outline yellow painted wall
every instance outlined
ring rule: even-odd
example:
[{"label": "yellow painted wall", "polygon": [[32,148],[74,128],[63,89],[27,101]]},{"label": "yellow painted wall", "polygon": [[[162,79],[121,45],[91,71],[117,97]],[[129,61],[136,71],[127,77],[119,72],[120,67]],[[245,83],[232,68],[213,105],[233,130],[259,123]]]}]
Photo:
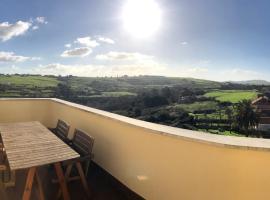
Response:
[{"label": "yellow painted wall", "polygon": [[51,103],[49,100],[43,99],[0,99],[0,123],[7,122],[17,122],[32,121],[36,120],[41,122],[46,126],[50,125],[51,120],[49,116],[51,113],[50,107]]},{"label": "yellow painted wall", "polygon": [[[47,125],[55,125],[58,118],[65,119],[72,127],[70,137],[75,127],[81,128],[90,134],[95,137],[94,153],[96,162],[115,177],[137,193],[147,199],[160,200],[254,200],[270,200],[270,152],[255,150],[246,150],[238,148],[231,148],[202,143],[200,142],[183,140],[183,139],[166,135],[156,134],[151,131],[144,128],[139,128],[133,125],[118,121],[77,108],[71,106],[64,103],[53,101],[44,102],[38,101],[21,102],[13,103],[14,108],[6,108],[10,105],[8,102],[0,101],[0,122],[5,121],[15,121],[23,118],[23,112],[28,112],[27,119],[36,120],[40,120]],[[13,118],[7,111],[18,109],[18,116]],[[33,114],[33,112],[37,110],[40,112]],[[40,106],[44,108],[37,108]]]}]

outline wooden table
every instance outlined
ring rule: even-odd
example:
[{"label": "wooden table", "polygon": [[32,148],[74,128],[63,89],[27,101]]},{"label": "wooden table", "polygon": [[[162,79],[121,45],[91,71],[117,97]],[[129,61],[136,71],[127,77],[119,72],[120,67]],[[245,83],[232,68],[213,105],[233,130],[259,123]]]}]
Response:
[{"label": "wooden table", "polygon": [[22,169],[28,169],[28,173],[25,187],[22,200],[28,200],[30,199],[33,182],[35,177],[37,182],[39,193],[39,198],[42,200],[44,199],[44,195],[43,190],[41,185],[41,181],[37,172],[37,167],[42,165],[53,164],[55,169],[62,193],[65,200],[69,200],[70,199],[65,178],[61,167],[60,162],[71,159],[78,158],[79,154],[72,149],[56,136],[44,126],[39,122],[35,121],[33,122],[11,123],[0,123],[0,131],[9,164],[10,170],[14,171]]}]

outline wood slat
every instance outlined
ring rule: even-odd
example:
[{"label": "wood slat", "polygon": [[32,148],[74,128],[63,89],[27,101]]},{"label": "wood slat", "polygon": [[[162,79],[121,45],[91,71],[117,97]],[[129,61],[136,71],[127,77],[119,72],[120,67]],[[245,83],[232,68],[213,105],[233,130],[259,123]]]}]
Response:
[{"label": "wood slat", "polygon": [[36,166],[39,166],[72,159],[79,157],[79,154],[77,153],[56,136],[39,122],[24,122],[22,123],[0,123],[0,132],[6,152],[7,158],[9,162],[10,169],[13,170],[24,169]]},{"label": "wood slat", "polygon": [[69,124],[68,124],[64,121],[59,119],[57,125],[56,129],[56,133],[59,137],[63,139],[67,138],[70,126]]},{"label": "wood slat", "polygon": [[73,141],[73,146],[75,150],[83,156],[90,155],[92,152],[92,150],[94,142],[94,138],[91,137],[81,130],[77,129],[75,129]]}]

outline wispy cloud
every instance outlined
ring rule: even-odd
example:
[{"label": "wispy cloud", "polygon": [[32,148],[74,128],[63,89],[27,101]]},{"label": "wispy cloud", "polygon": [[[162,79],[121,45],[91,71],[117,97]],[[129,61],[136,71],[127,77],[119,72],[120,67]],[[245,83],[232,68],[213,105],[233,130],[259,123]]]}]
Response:
[{"label": "wispy cloud", "polygon": [[152,59],[153,57],[154,56],[150,56],[142,54],[135,52],[136,53],[124,52],[120,52],[112,51],[105,54],[102,54],[96,55],[96,59],[101,60],[110,60],[114,61],[119,60],[139,60]]},{"label": "wispy cloud", "polygon": [[42,16],[38,17],[36,17],[35,21],[40,24],[48,24],[48,21],[46,21],[46,18]]},{"label": "wispy cloud", "polygon": [[111,74],[112,76],[117,75],[126,75],[124,74],[131,75],[158,75],[162,74],[162,71],[164,73],[167,68],[167,65],[163,63],[158,62],[154,57],[155,56],[147,55],[135,52],[118,52],[112,51],[105,54],[102,54],[96,55],[96,59],[100,60],[109,61],[110,61],[110,64],[108,65],[108,69],[106,70],[108,75]]},{"label": "wispy cloud", "polygon": [[102,42],[110,44],[114,44],[115,42],[115,41],[109,38],[105,37],[98,37],[98,40]]},{"label": "wispy cloud", "polygon": [[8,52],[0,51],[0,62],[23,62],[29,60],[40,60],[40,58],[38,57],[29,57],[17,55],[13,52]]},{"label": "wispy cloud", "polygon": [[230,68],[232,69],[223,70],[218,73],[217,76],[221,76],[219,77],[221,78],[219,79],[229,81],[227,80],[236,81],[247,80],[262,79],[266,79],[265,75],[259,72],[254,70],[250,70],[241,68]]},{"label": "wispy cloud", "polygon": [[188,45],[188,42],[184,41],[183,40],[180,44],[184,46]]},{"label": "wispy cloud", "polygon": [[97,46],[99,46],[99,44],[96,40],[92,40],[91,37],[79,37],[81,38],[77,38],[74,42],[82,45],[85,46],[93,48]]},{"label": "wispy cloud", "polygon": [[175,77],[186,77],[201,78],[205,78],[210,71],[208,68],[204,67],[196,67],[192,66],[186,67],[188,66],[181,66],[183,67],[179,67],[172,69],[167,69],[164,75]]},{"label": "wispy cloud", "polygon": [[85,76],[102,76],[102,77],[106,76],[110,76],[131,75],[141,75],[145,74],[154,75],[159,75],[164,69],[164,67],[160,65],[156,66],[142,65],[135,65],[137,64],[129,65],[108,65],[110,66],[104,65],[66,65],[58,63],[51,63],[53,64],[46,65],[42,65],[37,68],[33,69],[34,70],[30,73],[36,73],[56,75],[64,75]]},{"label": "wispy cloud", "polygon": [[198,67],[195,67],[191,68],[187,68],[185,71],[189,74],[198,73],[202,73],[207,72],[210,70],[208,68]]},{"label": "wispy cloud", "polygon": [[76,48],[69,50],[65,50],[61,55],[61,57],[84,57],[90,54],[91,52],[92,54],[92,50],[90,48],[86,47],[79,47],[81,48]]},{"label": "wispy cloud", "polygon": [[39,26],[36,26],[36,25],[32,27],[32,30],[36,30],[39,29]]},{"label": "wispy cloud", "polygon": [[250,70],[243,68],[228,68],[224,70],[224,67],[223,69],[204,66],[180,66],[177,68],[172,69],[168,69],[165,73],[167,76],[182,77],[191,77],[195,78],[211,80],[218,81],[238,81],[249,80],[260,79],[269,80],[269,78],[265,74],[258,72],[254,70]]},{"label": "wispy cloud", "polygon": [[67,48],[71,48],[72,45],[69,43],[67,44],[65,44],[66,49]]},{"label": "wispy cloud", "polygon": [[8,22],[4,22],[0,23],[0,40],[4,42],[18,36],[20,36],[26,33],[30,29],[35,30],[39,29],[39,24],[46,24],[48,23],[45,18],[46,17],[36,17],[38,18],[27,20],[29,21],[22,21],[20,20],[16,22],[13,24]]},{"label": "wispy cloud", "polygon": [[32,24],[30,22],[22,21],[18,21],[14,24],[9,24],[11,23],[7,22],[0,23],[0,40],[5,41],[10,40],[11,38],[19,36],[24,34],[28,31]]}]

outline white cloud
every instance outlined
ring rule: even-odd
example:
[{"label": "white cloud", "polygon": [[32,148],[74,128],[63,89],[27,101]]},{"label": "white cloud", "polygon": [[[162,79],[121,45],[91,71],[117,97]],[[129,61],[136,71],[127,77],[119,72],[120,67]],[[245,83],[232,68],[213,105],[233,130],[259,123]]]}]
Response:
[{"label": "white cloud", "polygon": [[194,73],[204,73],[209,71],[209,69],[201,67],[195,67],[191,68],[188,68],[186,71],[186,72],[191,74]]},{"label": "white cloud", "polygon": [[71,48],[72,45],[68,43],[69,44],[65,44],[66,49],[67,48]]},{"label": "white cloud", "polygon": [[188,42],[184,41],[183,40],[180,44],[184,46],[188,45]]},{"label": "white cloud", "polygon": [[181,66],[177,68],[171,68],[167,70],[164,74],[168,76],[179,77],[191,77],[195,78],[211,80],[218,81],[236,81],[251,80],[258,79],[269,80],[269,78],[266,74],[262,73],[256,71],[243,68],[224,68],[217,68],[202,66],[198,65],[200,66],[193,67],[195,66]]},{"label": "white cloud", "polygon": [[85,46],[93,48],[97,46],[99,46],[99,44],[96,40],[92,40],[91,37],[80,37],[82,38],[77,38],[74,42]]},{"label": "white cloud", "polygon": [[102,42],[110,44],[114,44],[115,42],[115,41],[109,38],[103,37],[98,37],[98,40]]},{"label": "white cloud", "polygon": [[39,16],[41,17],[36,17],[35,21],[38,23],[43,24],[48,24],[48,22],[47,22],[45,17]]},{"label": "white cloud", "polygon": [[133,60],[138,60],[152,59],[153,57],[154,56],[150,56],[138,53],[134,52],[136,53],[124,52],[119,52],[111,51],[105,54],[102,54],[96,55],[96,59],[101,60]]},{"label": "white cloud", "polygon": [[39,61],[43,59],[40,57],[31,57],[30,60],[35,61]]},{"label": "white cloud", "polygon": [[22,35],[27,32],[27,31],[31,26],[32,24],[30,22],[18,21],[14,24],[9,24],[11,23],[7,22],[0,23],[0,40],[5,41],[6,41],[14,37]]},{"label": "white cloud", "polygon": [[32,30],[36,30],[39,29],[39,26],[36,26],[36,25],[32,27]]},{"label": "white cloud", "polygon": [[16,56],[14,52],[6,52],[0,51],[0,62],[23,62],[28,60],[32,60],[36,58],[32,57],[34,58],[22,56],[17,55]]},{"label": "white cloud", "polygon": [[69,50],[64,51],[61,55],[61,57],[84,57],[90,54],[91,52],[92,54],[92,49],[91,49],[87,47],[79,47],[81,48],[76,48]]},{"label": "white cloud", "polygon": [[113,61],[113,64],[110,64],[108,69],[104,71],[107,71],[108,76],[123,75],[127,74],[128,75],[160,75],[164,73],[167,68],[167,65],[159,62],[155,60],[156,59],[152,56],[143,54],[135,52],[136,53],[124,52],[113,52],[113,51],[105,54],[101,54],[96,56],[96,59],[101,60],[106,60]]},{"label": "white cloud", "polygon": [[220,80],[229,81],[239,81],[246,80],[263,79],[267,79],[267,77],[263,74],[257,71],[247,69],[239,68],[233,68],[231,69],[219,71],[221,72],[217,74],[217,78],[218,76]]},{"label": "white cloud", "polygon": [[205,78],[205,76],[207,76],[210,71],[208,68],[204,67],[197,67],[191,66],[189,67],[185,66],[181,66],[183,67],[173,68],[167,69],[167,70],[164,75],[168,76],[177,77],[186,77],[201,78]]},{"label": "white cloud", "polygon": [[51,63],[53,64],[46,65],[42,65],[32,71],[32,73],[40,73],[44,75],[46,74],[55,75],[64,75],[85,76],[107,76],[136,75],[142,75],[146,74],[151,75],[160,75],[164,69],[164,67],[160,65],[151,66],[147,65],[135,65],[137,64],[129,65],[108,65],[110,66],[102,65],[66,65],[58,63]]}]

